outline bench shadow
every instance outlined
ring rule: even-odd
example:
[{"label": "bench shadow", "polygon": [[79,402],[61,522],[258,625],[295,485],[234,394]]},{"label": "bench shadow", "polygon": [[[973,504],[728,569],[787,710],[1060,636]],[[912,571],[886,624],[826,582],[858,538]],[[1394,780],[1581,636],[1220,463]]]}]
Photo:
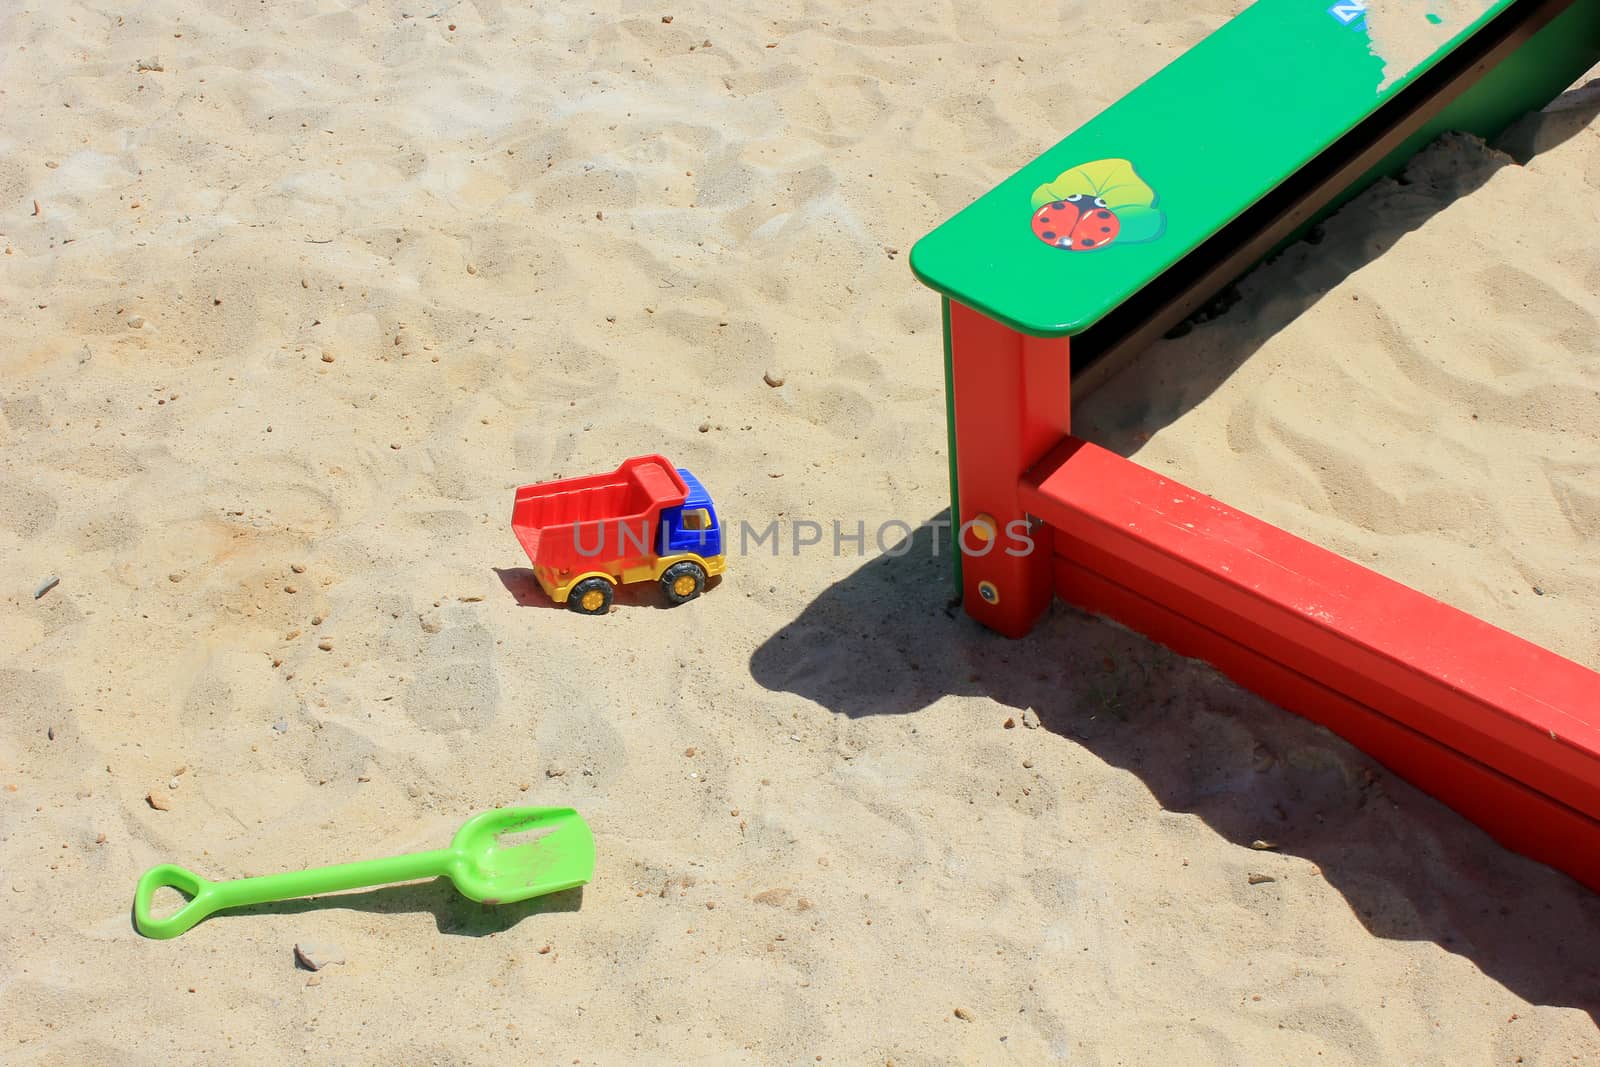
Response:
[{"label": "bench shadow", "polygon": [[506,931],[533,915],[581,910],[583,887],[579,887],[518,902],[492,905],[472,901],[461,895],[448,878],[437,878],[429,881],[253,905],[220,911],[202,920],[202,925],[235,916],[262,915],[295,915],[328,910],[347,910],[378,914],[430,912],[440,934],[479,937]]},{"label": "bench shadow", "polygon": [[1463,135],[1447,135],[1417,156],[1397,178],[1380,181],[1309,231],[1306,236],[1259,264],[1209,299],[1199,310],[1150,347],[1130,356],[1102,382],[1073,398],[1073,432],[1123,456],[1134,456],[1150,436],[1203,402],[1269,340],[1330,294],[1335,288],[1443,210],[1485,185],[1502,167],[1522,165],[1588,129],[1600,111],[1599,79],[1561,95],[1543,110],[1522,116],[1485,148]]},{"label": "bench shadow", "polygon": [[939,557],[926,526],[899,557],[880,556],[823,592],[800,615],[762,643],[749,660],[753,679],[769,690],[795,694],[848,717],[915,714],[948,694],[988,697],[1006,709],[1035,711],[1042,729],[1073,741],[1107,764],[1134,773],[1166,811],[1195,814],[1217,835],[1242,850],[1265,838],[1279,851],[1313,861],[1375,938],[1430,941],[1466,958],[1519,997],[1536,1004],[1576,1008],[1600,1019],[1600,898],[1553,869],[1507,851],[1471,823],[1412,787],[1333,734],[1246,692],[1219,674],[1118,625],[1057,604],[1029,637],[1013,642],[977,626],[950,602],[949,552]]}]

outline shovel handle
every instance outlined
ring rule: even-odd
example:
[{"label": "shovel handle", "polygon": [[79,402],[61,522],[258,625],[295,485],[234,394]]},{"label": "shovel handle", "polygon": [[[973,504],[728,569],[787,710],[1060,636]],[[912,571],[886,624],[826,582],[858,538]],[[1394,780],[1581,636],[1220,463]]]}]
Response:
[{"label": "shovel handle", "polygon": [[[458,861],[454,849],[432,851],[230,881],[210,882],[179,866],[167,863],[151,869],[142,876],[135,891],[134,918],[137,929],[146,936],[161,939],[177,937],[215,911],[354,889],[379,886],[447,875]],[[151,914],[150,907],[155,892],[169,886],[190,895],[192,899],[171,915],[158,919]]]},{"label": "shovel handle", "polygon": [[[185,868],[172,864],[163,864],[149,870],[139,880],[136,890],[133,916],[136,927],[142,935],[155,939],[168,939],[180,935],[216,910],[212,884]],[[162,918],[155,917],[150,909],[154,896],[161,888],[172,888],[187,894],[191,898],[176,911]]]}]

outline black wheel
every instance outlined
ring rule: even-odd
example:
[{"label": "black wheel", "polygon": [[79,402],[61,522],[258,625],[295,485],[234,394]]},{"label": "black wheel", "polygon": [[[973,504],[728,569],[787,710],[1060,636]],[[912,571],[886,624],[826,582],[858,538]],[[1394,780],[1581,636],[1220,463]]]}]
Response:
[{"label": "black wheel", "polygon": [[661,575],[660,582],[664,595],[670,604],[678,605],[698,597],[702,591],[707,577],[705,570],[697,563],[686,560],[672,565]]},{"label": "black wheel", "polygon": [[582,580],[573,587],[569,594],[567,603],[570,609],[578,613],[588,615],[603,615],[609,611],[613,600],[613,587],[611,582],[604,578],[596,576]]}]

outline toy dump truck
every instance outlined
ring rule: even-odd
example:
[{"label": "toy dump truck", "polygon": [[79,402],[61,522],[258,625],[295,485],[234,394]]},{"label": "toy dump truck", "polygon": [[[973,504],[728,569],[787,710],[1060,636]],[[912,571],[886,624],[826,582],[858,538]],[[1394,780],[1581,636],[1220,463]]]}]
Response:
[{"label": "toy dump truck", "polygon": [[688,470],[676,468],[660,454],[629,458],[614,472],[527,485],[516,490],[511,527],[532,563],[537,582],[556,604],[564,603],[581,614],[598,615],[609,612],[616,584],[657,580],[668,603],[678,605],[699,596],[709,578],[725,571],[721,528],[710,495]]}]

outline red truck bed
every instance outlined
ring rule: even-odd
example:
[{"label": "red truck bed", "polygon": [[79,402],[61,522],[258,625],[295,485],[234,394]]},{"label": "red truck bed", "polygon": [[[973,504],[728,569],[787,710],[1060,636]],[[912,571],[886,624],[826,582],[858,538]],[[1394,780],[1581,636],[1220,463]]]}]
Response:
[{"label": "red truck bed", "polygon": [[688,487],[673,465],[663,456],[651,455],[626,459],[615,472],[546,482],[520,487],[516,493],[512,518],[513,530],[535,567],[563,570],[594,569],[621,558],[652,553],[660,509],[680,504],[688,497]]}]

